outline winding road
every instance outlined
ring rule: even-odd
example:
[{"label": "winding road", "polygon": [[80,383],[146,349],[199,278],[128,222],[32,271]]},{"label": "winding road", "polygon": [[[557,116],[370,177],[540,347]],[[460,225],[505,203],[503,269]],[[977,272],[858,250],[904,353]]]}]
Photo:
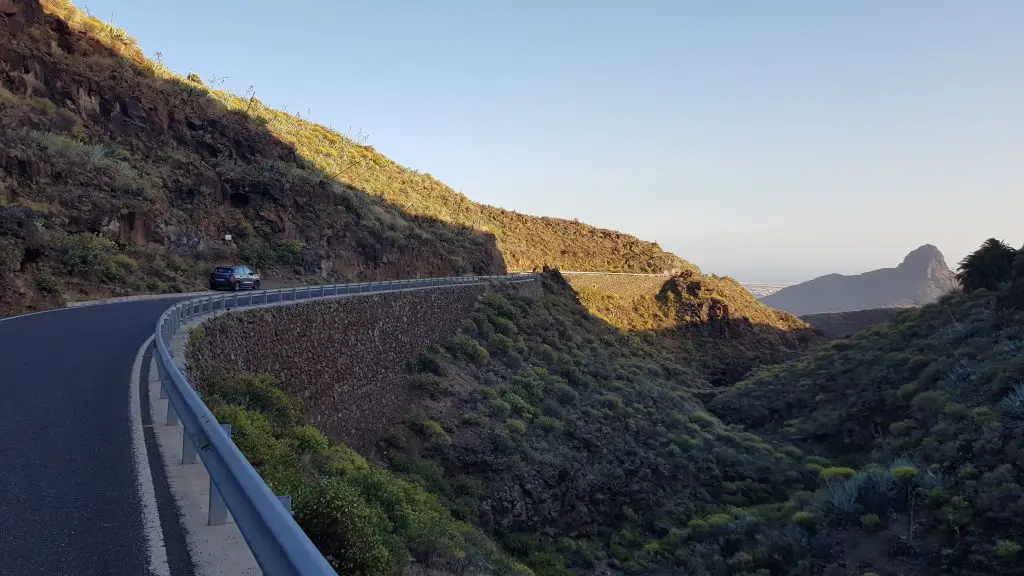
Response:
[{"label": "winding road", "polygon": [[[0,320],[0,575],[62,575],[95,574],[135,576],[149,574],[141,498],[137,483],[131,435],[132,409],[129,400],[130,375],[139,348],[152,333],[159,315],[181,296],[162,299],[68,308]],[[171,495],[156,493],[157,500],[164,509]],[[168,538],[182,537],[172,525]],[[169,560],[188,563],[187,557]]]},{"label": "winding road", "polygon": [[[200,568],[193,562],[179,512],[156,443],[149,401],[150,364],[153,348],[150,338],[160,315],[176,301],[193,298],[198,294],[177,294],[155,299],[100,303],[0,319],[0,576],[68,575],[191,576]],[[253,296],[256,304],[288,304],[312,297],[341,297],[415,289],[431,289],[492,280],[435,278],[348,285],[330,295],[315,287],[241,293],[222,304],[243,306]],[[314,566],[326,562],[318,553],[315,559],[294,566]],[[245,564],[226,554],[231,571]],[[304,552],[293,546],[288,551],[302,561]]]}]

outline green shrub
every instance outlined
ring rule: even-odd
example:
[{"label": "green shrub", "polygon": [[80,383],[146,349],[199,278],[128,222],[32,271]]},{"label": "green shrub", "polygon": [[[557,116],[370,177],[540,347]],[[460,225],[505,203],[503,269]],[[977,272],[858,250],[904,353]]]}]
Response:
[{"label": "green shrub", "polygon": [[522,435],[526,433],[527,429],[526,423],[519,419],[510,419],[506,421],[506,428],[510,433],[518,435]]},{"label": "green shrub", "polygon": [[516,346],[513,340],[499,333],[493,333],[488,340],[488,344],[502,354],[510,354]]},{"label": "green shrub", "polygon": [[754,559],[749,553],[743,552],[738,552],[733,555],[727,560],[727,564],[734,569],[738,569],[739,570],[751,567],[754,563]]},{"label": "green shrub", "polygon": [[137,271],[139,266],[135,260],[124,254],[113,254],[107,261],[104,269],[102,273],[103,278],[112,282],[119,282],[126,278],[128,275]]},{"label": "green shrub", "polygon": [[439,356],[434,352],[428,350],[420,355],[417,361],[416,367],[418,371],[432,374],[439,377],[443,377],[448,375],[448,368],[442,362]]},{"label": "green shrub", "polygon": [[559,431],[563,429],[564,425],[562,422],[555,418],[547,416],[539,416],[535,421],[536,426],[542,430],[548,433]]},{"label": "green shrub", "polygon": [[377,576],[392,576],[405,561],[395,538],[389,534],[394,530],[389,521],[381,511],[370,506],[356,488],[349,485],[342,479],[335,478],[322,481],[294,499],[294,515],[297,521],[335,568],[342,574],[363,574]]},{"label": "green shrub", "polygon": [[489,360],[489,355],[486,349],[479,345],[475,340],[464,334],[459,334],[449,342],[447,347],[453,354],[466,359],[478,367],[486,366]]},{"label": "green shrub", "polygon": [[803,453],[800,449],[790,445],[786,445],[781,448],[780,451],[783,454],[795,460],[798,460],[803,457]]},{"label": "green shrub", "polygon": [[689,416],[691,421],[694,422],[703,427],[707,427],[715,425],[719,420],[709,413],[704,411],[694,411]]},{"label": "green shrub", "polygon": [[853,477],[856,472],[854,469],[846,467],[828,467],[820,470],[819,475],[822,478],[827,480],[838,479],[848,479]]},{"label": "green shrub", "polygon": [[893,478],[898,481],[910,481],[917,477],[918,473],[917,469],[912,466],[898,466],[893,468],[890,472]]},{"label": "green shrub", "polygon": [[496,332],[506,337],[511,338],[515,336],[518,331],[514,323],[509,319],[501,317],[494,317],[489,320],[494,327]]},{"label": "green shrub", "polygon": [[819,520],[818,516],[809,511],[800,511],[793,514],[791,519],[794,524],[806,528],[812,528],[816,526]]},{"label": "green shrub", "polygon": [[267,243],[257,240],[252,240],[242,245],[237,252],[237,257],[250,266],[259,271],[266,269],[275,259],[274,252]]},{"label": "green shrub", "polygon": [[[278,245],[273,249],[271,258],[275,263],[285,265],[297,265],[301,263],[301,254],[303,250],[303,245],[301,241],[295,240],[291,240]],[[256,267],[260,269],[261,265],[253,264]]]},{"label": "green shrub", "polygon": [[421,430],[429,437],[440,441],[446,443],[450,442],[450,438],[442,426],[434,420],[430,419],[424,419],[418,423]]},{"label": "green shrub", "polygon": [[705,517],[705,521],[710,528],[723,528],[729,525],[732,520],[732,516],[725,513],[717,513]]},{"label": "green shrub", "polygon": [[477,412],[467,412],[461,417],[461,422],[465,424],[470,425],[480,426],[486,424],[488,420],[486,416]]},{"label": "green shrub", "polygon": [[226,375],[219,380],[210,397],[209,404],[217,405],[222,404],[233,405],[265,415],[275,426],[288,427],[296,425],[301,419],[301,413],[297,401],[286,394],[279,388],[275,378],[265,375],[246,375]]},{"label": "green shrub", "polygon": [[296,452],[300,454],[318,454],[327,452],[332,446],[333,442],[316,428],[310,425],[296,426],[292,431],[292,438],[295,445]]},{"label": "green shrub", "polygon": [[110,259],[116,248],[112,242],[101,237],[86,233],[79,233],[65,237],[59,249],[59,260],[69,274],[90,277],[98,276],[107,269]]},{"label": "green shrub", "polygon": [[805,461],[810,464],[814,464],[822,468],[830,466],[829,460],[819,456],[814,455],[806,457]]},{"label": "green shrub", "polygon": [[864,529],[868,531],[873,532],[879,529],[881,524],[881,519],[877,514],[869,513],[861,516],[861,524]]},{"label": "green shrub", "polygon": [[1011,541],[1001,539],[996,542],[995,551],[999,557],[1007,559],[1012,559],[1017,556],[1021,549],[1021,545]]},{"label": "green shrub", "polygon": [[49,274],[41,273],[36,276],[35,281],[36,287],[41,293],[46,295],[59,294],[62,288],[62,283],[55,277]]}]

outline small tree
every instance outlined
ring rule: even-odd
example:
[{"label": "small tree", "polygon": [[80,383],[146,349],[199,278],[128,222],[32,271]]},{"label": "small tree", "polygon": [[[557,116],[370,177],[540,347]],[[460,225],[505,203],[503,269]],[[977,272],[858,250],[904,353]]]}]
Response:
[{"label": "small tree", "polygon": [[968,293],[981,289],[994,290],[1001,284],[1010,280],[1017,251],[1005,243],[995,238],[990,238],[984,242],[980,248],[965,257],[959,264],[956,278],[964,291]]}]

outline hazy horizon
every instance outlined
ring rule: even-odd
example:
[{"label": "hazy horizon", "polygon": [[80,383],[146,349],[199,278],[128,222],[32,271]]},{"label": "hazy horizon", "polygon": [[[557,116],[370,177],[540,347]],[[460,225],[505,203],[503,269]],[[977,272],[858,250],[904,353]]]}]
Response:
[{"label": "hazy horizon", "polygon": [[375,148],[401,164],[432,174],[476,201],[531,214],[572,218],[653,241],[707,271],[749,282],[795,283],[828,273],[853,274],[898,264],[907,252],[925,243],[939,246],[951,267],[988,237],[996,236],[1018,247],[1024,242],[1017,220],[1024,211],[1024,115],[1019,108],[1024,94],[1024,36],[1018,34],[1024,3],[1000,0],[979,4],[909,0],[896,5],[878,0],[846,5],[802,0],[784,4],[645,2],[633,5],[609,2],[521,3],[491,6],[460,0],[429,6],[392,0],[344,6],[326,1],[279,5],[261,1],[241,2],[89,0],[78,5],[134,35],[148,56],[160,51],[167,66],[180,73],[194,72],[238,94],[252,86],[258,99],[345,132],[363,131]]}]

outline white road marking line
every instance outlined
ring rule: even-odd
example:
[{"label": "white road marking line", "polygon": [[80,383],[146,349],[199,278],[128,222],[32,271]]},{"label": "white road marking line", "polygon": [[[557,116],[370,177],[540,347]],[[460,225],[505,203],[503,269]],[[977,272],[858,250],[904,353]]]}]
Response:
[{"label": "white road marking line", "polygon": [[136,481],[141,504],[143,525],[147,547],[150,573],[154,576],[170,576],[170,572],[162,527],[159,516],[143,429],[139,387],[143,357],[148,346],[153,342],[154,336],[150,336],[138,350],[131,372],[129,402],[130,400],[132,449],[135,461]]}]

